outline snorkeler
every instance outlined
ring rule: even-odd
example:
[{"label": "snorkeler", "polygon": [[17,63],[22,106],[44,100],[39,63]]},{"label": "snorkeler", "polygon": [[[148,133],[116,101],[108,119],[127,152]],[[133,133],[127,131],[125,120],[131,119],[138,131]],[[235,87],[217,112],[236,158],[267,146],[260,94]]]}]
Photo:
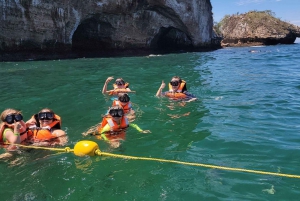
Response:
[{"label": "snorkeler", "polygon": [[20,111],[13,109],[5,109],[1,114],[1,121],[2,121],[0,125],[0,144],[5,145],[3,144],[9,143],[9,145],[4,147],[8,150],[14,150],[18,148],[13,144],[19,144],[26,141],[27,139],[27,134],[26,125],[24,121],[23,122],[23,117]]},{"label": "snorkeler", "polygon": [[28,134],[29,136],[30,141],[37,145],[42,145],[44,146],[60,144],[58,145],[64,145],[68,142],[68,138],[65,132],[61,128],[61,118],[50,109],[46,108],[44,108],[37,114],[33,115],[31,119],[26,122],[26,124],[29,128]]},{"label": "snorkeler", "polygon": [[125,114],[129,121],[133,121],[135,118],[135,112],[132,107],[132,104],[131,104],[129,95],[126,93],[120,93],[118,94],[118,98],[117,100],[113,100],[112,106],[121,106],[123,109]]},{"label": "snorkeler", "polygon": [[106,80],[102,90],[103,95],[104,94],[113,95],[117,95],[119,93],[123,93],[134,92],[132,91],[131,91],[129,87],[129,83],[125,82],[122,78],[117,78],[114,84],[113,85],[114,89],[110,90],[107,91],[107,86],[110,81],[114,79],[113,77],[108,77]]},{"label": "snorkeler", "polygon": [[128,119],[125,115],[125,113],[122,107],[117,105],[118,106],[113,106],[109,108],[108,114],[107,114],[103,117],[102,122],[98,125],[91,128],[86,132],[83,133],[85,136],[89,134],[96,135],[98,139],[102,139],[110,143],[112,147],[118,147],[120,143],[119,142],[120,140],[124,140],[125,138],[125,132],[128,127],[132,127],[136,129],[138,131],[142,133],[150,133],[150,130],[142,130],[138,125],[131,123],[129,123]]},{"label": "snorkeler", "polygon": [[163,80],[162,83],[156,94],[157,97],[167,97],[173,100],[183,100],[187,102],[190,102],[198,99],[192,94],[187,91],[186,82],[183,80],[178,76],[173,76],[169,84],[169,91],[163,92],[161,91],[165,88],[165,84]]}]

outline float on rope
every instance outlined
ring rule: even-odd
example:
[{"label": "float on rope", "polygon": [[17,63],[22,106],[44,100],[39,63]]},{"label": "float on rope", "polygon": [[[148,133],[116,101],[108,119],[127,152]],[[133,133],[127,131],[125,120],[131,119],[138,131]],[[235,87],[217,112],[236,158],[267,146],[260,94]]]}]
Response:
[{"label": "float on rope", "polygon": [[40,149],[55,151],[60,151],[70,153],[68,152],[73,152],[77,156],[87,156],[85,155],[92,156],[98,155],[101,156],[106,156],[118,158],[129,159],[138,160],[155,161],[162,162],[179,164],[184,165],[195,166],[216,169],[225,170],[229,171],[244,172],[257,174],[268,175],[284,177],[300,179],[300,175],[285,174],[281,173],[269,172],[253,170],[240,168],[234,168],[222,166],[213,165],[197,163],[185,162],[181,161],[171,160],[155,158],[139,157],[122,155],[103,152],[101,152],[97,143],[92,141],[85,140],[81,141],[80,141],[75,144],[74,149],[70,149],[69,147],[61,148],[38,147],[34,146],[29,146],[18,144],[18,146],[23,147],[29,148]]},{"label": "float on rope", "polygon": [[98,144],[92,141],[84,140],[85,141],[80,141],[75,144],[74,149],[74,154],[77,156],[84,156],[86,155],[91,156],[100,155],[101,152],[99,148]]}]

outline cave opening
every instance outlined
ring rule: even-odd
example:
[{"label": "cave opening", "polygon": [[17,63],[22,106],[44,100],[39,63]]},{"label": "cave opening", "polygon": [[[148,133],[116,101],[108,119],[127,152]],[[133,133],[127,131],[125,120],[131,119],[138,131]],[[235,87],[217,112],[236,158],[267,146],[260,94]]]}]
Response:
[{"label": "cave opening", "polygon": [[172,27],[164,28],[166,27],[161,27],[158,34],[154,37],[152,41],[150,46],[152,49],[164,51],[172,51],[187,50],[191,50],[193,47],[192,41],[190,37],[187,34],[180,30],[176,28]]},{"label": "cave opening", "polygon": [[84,20],[81,24],[80,24],[74,33],[72,39],[72,50],[76,52],[92,51],[96,51],[101,52],[109,50],[113,48],[111,36],[113,34],[114,30],[114,29],[110,23],[104,22],[100,20],[95,17]]}]

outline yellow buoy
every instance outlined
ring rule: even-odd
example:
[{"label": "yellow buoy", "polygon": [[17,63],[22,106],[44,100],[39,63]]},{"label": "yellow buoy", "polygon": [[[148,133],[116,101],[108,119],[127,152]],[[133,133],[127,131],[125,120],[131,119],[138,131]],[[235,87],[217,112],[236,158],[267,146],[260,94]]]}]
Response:
[{"label": "yellow buoy", "polygon": [[95,156],[95,152],[96,150],[100,150],[98,144],[92,141],[83,140],[85,141],[81,141],[77,142],[75,146],[74,147],[74,154],[77,156],[83,156],[87,155],[91,156]]}]

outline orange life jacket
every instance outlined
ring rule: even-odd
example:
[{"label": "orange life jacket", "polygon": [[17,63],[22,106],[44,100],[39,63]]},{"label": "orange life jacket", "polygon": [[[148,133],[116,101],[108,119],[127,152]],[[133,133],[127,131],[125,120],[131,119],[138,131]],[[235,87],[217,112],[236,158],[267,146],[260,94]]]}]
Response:
[{"label": "orange life jacket", "polygon": [[181,82],[179,87],[174,93],[172,87],[172,86],[169,82],[169,91],[165,93],[165,97],[166,96],[173,99],[184,99],[188,96],[184,93],[182,92],[187,91],[186,84],[186,83],[183,79],[182,82]]},{"label": "orange life jacket", "polygon": [[127,105],[122,105],[119,100],[114,100],[112,106],[119,106],[123,108],[125,114],[129,112],[132,108],[131,102],[130,101],[125,104]]},{"label": "orange life jacket", "polygon": [[37,118],[37,115],[33,115],[33,117],[31,117],[36,119],[36,127],[32,130],[28,130],[28,136],[31,140],[35,142],[40,141],[48,141],[54,138],[56,138],[56,136],[52,134],[51,130],[54,129],[61,129],[61,119],[59,115],[54,114],[53,122],[46,127],[48,127],[51,129],[46,129],[40,128],[40,124]]},{"label": "orange life jacket", "polygon": [[121,88],[123,89],[118,89],[110,90],[108,95],[118,95],[118,93],[125,93],[129,92],[125,89],[127,88]]},{"label": "orange life jacket", "polygon": [[[53,122],[49,125],[48,126],[52,128],[59,129],[61,129],[61,117],[55,114],[54,115]],[[33,115],[31,118],[34,118],[36,122],[36,126],[39,127],[40,127],[39,119],[38,118],[38,114]]]},{"label": "orange life jacket", "polygon": [[52,135],[51,131],[47,129],[35,129],[34,131],[33,129],[33,134],[32,139],[34,142],[43,141],[48,141],[54,138],[56,138],[56,136]]},{"label": "orange life jacket", "polygon": [[103,119],[101,124],[102,125],[98,127],[98,131],[100,134],[102,130],[108,123],[110,127],[110,131],[119,131],[128,127],[129,125],[128,120],[124,115],[121,119],[121,123],[119,124],[113,120],[113,119],[110,115],[106,115]]},{"label": "orange life jacket", "polygon": [[[118,89],[118,85],[114,83],[113,85],[114,89]],[[128,88],[129,87],[129,83],[126,82],[125,84],[125,88]]]},{"label": "orange life jacket", "polygon": [[125,90],[129,87],[129,83],[126,82],[125,84],[125,88],[121,88],[123,89],[118,88],[118,85],[114,84],[113,85],[114,89],[112,90],[110,90],[109,95],[117,95],[119,93],[125,93],[129,91]]},{"label": "orange life jacket", "polygon": [[[186,84],[186,83],[183,79],[182,82],[181,82],[179,87],[176,92],[181,93],[185,91],[187,91]],[[169,82],[169,91],[170,91],[174,90],[172,88],[172,86]]]},{"label": "orange life jacket", "polygon": [[166,92],[165,95],[166,96],[172,99],[183,99],[187,98],[187,95],[183,93],[175,92],[176,93],[170,92]]}]

